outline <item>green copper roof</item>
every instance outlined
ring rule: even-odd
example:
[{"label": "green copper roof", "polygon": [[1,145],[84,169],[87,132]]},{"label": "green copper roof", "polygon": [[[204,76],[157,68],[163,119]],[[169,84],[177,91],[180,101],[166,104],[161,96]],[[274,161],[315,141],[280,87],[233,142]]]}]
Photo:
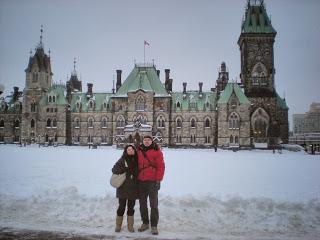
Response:
[{"label": "green copper roof", "polygon": [[[102,111],[104,107],[104,103],[109,104],[109,107],[107,111],[111,111],[111,97],[114,94],[110,93],[93,93],[93,97],[88,98],[86,93],[74,93],[72,94],[71,103],[71,111],[76,113],[77,109],[77,103],[79,102],[81,105],[81,112],[86,112],[91,110],[94,111],[98,111],[96,112]],[[90,101],[94,102],[93,103],[93,107],[94,108],[90,109]]]},{"label": "green copper roof", "polygon": [[228,83],[222,93],[218,101],[219,104],[228,103],[231,96],[233,92],[234,92],[238,99],[240,103],[241,104],[245,104],[250,103],[250,102],[243,92],[242,90],[237,83]]},{"label": "green copper roof", "polygon": [[289,109],[286,103],[286,101],[283,97],[283,100],[278,94],[277,92],[277,106],[281,108],[282,109],[287,110],[285,109]]},{"label": "green copper roof", "polygon": [[56,99],[54,103],[51,104],[62,105],[66,105],[67,103],[65,96],[65,93],[66,89],[64,85],[60,84],[53,84],[49,89],[46,95],[41,98],[39,104],[41,106],[46,106],[52,103],[49,103],[48,98],[50,96],[55,96]]},{"label": "green copper roof", "polygon": [[265,8],[263,3],[259,3],[258,5],[251,5],[249,0],[245,15],[245,19],[242,24],[242,33],[276,33],[275,29],[274,29],[268,16]]},{"label": "green copper roof", "polygon": [[[200,95],[198,91],[188,91],[184,94],[183,92],[173,92],[171,93],[172,99],[172,110],[176,112],[183,111],[190,111],[194,110],[197,111],[210,111],[215,110],[216,102],[215,103],[216,93],[214,92],[204,92]],[[194,102],[195,107],[193,110],[192,106]],[[180,107],[178,107],[178,102],[180,105]]]},{"label": "green copper roof", "polygon": [[116,96],[121,96],[126,97],[128,92],[135,92],[140,89],[147,92],[150,91],[155,93],[155,96],[169,96],[158,76],[156,70],[154,66],[144,66],[142,67],[135,65],[135,67],[124,82],[115,95]]}]

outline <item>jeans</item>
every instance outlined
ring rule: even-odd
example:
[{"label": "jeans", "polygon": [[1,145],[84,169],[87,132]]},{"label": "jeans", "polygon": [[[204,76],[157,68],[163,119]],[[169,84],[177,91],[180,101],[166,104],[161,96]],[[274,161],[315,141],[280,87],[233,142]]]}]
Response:
[{"label": "jeans", "polygon": [[149,224],[148,204],[147,200],[149,196],[149,199],[151,211],[151,217],[150,215],[151,223],[151,227],[157,227],[159,219],[158,202],[158,189],[155,181],[140,181],[139,184],[139,195],[140,211],[142,222],[145,224]]},{"label": "jeans", "polygon": [[117,216],[123,216],[125,211],[126,206],[127,204],[127,215],[129,216],[133,216],[135,211],[134,212],[135,200],[124,199],[120,199],[119,197],[119,206],[117,210]]}]

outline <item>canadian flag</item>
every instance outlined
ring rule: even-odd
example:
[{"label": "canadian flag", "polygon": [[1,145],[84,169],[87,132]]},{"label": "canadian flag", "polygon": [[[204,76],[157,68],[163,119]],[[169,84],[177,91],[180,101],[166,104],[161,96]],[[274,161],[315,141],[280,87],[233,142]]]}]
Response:
[{"label": "canadian flag", "polygon": [[151,45],[145,40],[144,41],[144,45],[149,45],[147,46]]}]

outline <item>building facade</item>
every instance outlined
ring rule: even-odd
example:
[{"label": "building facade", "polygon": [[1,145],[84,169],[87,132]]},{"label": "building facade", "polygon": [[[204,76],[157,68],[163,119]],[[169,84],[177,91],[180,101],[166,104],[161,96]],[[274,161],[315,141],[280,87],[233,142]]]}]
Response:
[{"label": "building facade", "polygon": [[34,55],[30,57],[26,72],[25,88],[22,92],[16,87],[12,95],[2,98],[0,106],[0,143],[21,143],[28,142],[84,145],[93,144],[102,145],[121,144],[140,141],[141,137],[147,134],[152,135],[155,140],[169,146],[206,147],[252,147],[256,143],[266,143],[270,146],[288,141],[288,108],[284,99],[280,98],[275,89],[275,74],[273,45],[276,33],[267,14],[263,1],[248,2],[238,42],[241,54],[241,83],[230,82],[226,64],[222,61],[216,82],[209,91],[205,91],[200,81],[198,90],[187,90],[187,83],[183,83],[183,91],[173,91],[172,86],[173,81],[170,77],[170,70],[166,68],[164,81],[160,81],[160,72],[154,64],[135,64],[132,71],[122,83],[122,70],[117,70],[116,88],[110,92],[98,93],[93,92],[93,84],[89,83],[85,92],[82,88],[82,83],[79,79],[75,67],[69,80],[65,85],[53,83],[50,57],[45,53],[41,38]]}]

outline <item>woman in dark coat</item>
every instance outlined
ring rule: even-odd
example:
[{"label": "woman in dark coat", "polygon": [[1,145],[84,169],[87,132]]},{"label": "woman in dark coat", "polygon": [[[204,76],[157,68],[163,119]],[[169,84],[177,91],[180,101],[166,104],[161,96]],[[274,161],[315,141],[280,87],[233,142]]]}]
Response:
[{"label": "woman in dark coat", "polygon": [[120,232],[123,220],[123,216],[127,205],[127,226],[129,232],[135,232],[133,227],[134,223],[134,210],[135,202],[138,197],[138,182],[137,180],[138,172],[137,151],[133,145],[127,145],[124,150],[122,156],[115,164],[112,169],[113,174],[121,174],[126,172],[126,179],[122,185],[116,190],[116,195],[119,200],[119,206],[117,210],[116,225],[115,231]]}]

